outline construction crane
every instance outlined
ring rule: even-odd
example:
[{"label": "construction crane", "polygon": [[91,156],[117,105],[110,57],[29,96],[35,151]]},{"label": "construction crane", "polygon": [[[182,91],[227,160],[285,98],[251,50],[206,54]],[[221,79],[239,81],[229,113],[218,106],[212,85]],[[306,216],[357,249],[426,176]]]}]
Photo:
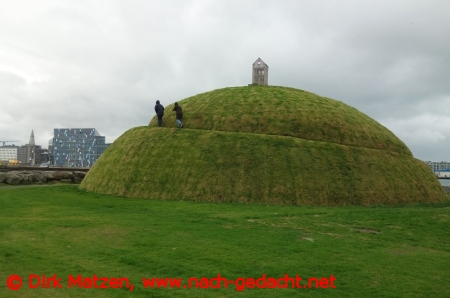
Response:
[{"label": "construction crane", "polygon": [[3,143],[3,146],[5,146],[5,143],[10,142],[21,142],[19,141],[0,141],[1,142]]}]

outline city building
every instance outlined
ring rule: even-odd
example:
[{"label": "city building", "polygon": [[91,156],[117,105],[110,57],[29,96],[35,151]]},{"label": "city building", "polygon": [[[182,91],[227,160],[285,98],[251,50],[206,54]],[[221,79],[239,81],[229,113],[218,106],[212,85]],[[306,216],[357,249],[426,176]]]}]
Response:
[{"label": "city building", "polygon": [[8,145],[10,146],[4,146],[0,147],[0,163],[2,164],[6,164],[11,160],[17,160],[17,154],[18,146],[12,145]]},{"label": "city building", "polygon": [[446,170],[441,170],[437,172],[435,172],[436,176],[439,178],[449,178],[450,180],[450,169],[444,169]]},{"label": "city building", "polygon": [[269,66],[260,58],[259,58],[253,63],[252,68],[252,85],[268,85],[268,74]]},{"label": "city building", "polygon": [[93,165],[110,144],[105,144],[105,136],[101,136],[95,128],[54,128],[54,135],[51,148],[52,148],[53,164],[56,166],[81,167],[89,167]]},{"label": "city building", "polygon": [[53,138],[49,140],[48,145],[48,163],[52,165],[54,164],[53,151]]},{"label": "city building", "polygon": [[41,149],[41,163],[49,163],[49,153],[48,149]]},{"label": "city building", "polygon": [[439,162],[426,161],[426,163],[434,173],[436,173],[442,170],[450,169],[450,163],[448,162],[443,161]]},{"label": "city building", "polygon": [[20,164],[31,165],[40,164],[41,162],[41,146],[35,144],[35,140],[34,131],[32,130],[28,144],[18,147],[17,152],[17,158]]}]

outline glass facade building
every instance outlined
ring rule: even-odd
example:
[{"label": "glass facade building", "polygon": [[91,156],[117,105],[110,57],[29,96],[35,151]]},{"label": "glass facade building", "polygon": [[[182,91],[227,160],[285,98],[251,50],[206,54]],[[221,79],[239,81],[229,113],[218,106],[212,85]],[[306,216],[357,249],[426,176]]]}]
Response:
[{"label": "glass facade building", "polygon": [[105,136],[101,136],[95,128],[56,128],[54,131],[54,135],[52,145],[53,164],[56,166],[81,167],[91,167],[110,144],[105,144]]}]

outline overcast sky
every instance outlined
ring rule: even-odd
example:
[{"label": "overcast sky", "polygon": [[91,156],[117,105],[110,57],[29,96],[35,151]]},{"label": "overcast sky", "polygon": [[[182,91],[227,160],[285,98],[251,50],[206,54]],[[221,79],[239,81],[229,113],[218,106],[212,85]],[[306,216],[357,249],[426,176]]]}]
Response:
[{"label": "overcast sky", "polygon": [[163,106],[199,93],[225,87],[251,84],[251,65],[260,56],[269,66],[269,84],[297,88],[339,100],[360,110],[391,130],[410,148],[417,159],[450,162],[450,1],[350,0],[341,1],[325,0],[255,0],[177,0],[162,1],[140,0],[100,0],[96,1],[70,0],[0,0],[0,140],[20,140],[19,145],[27,143],[32,129],[35,133],[36,143],[46,148],[55,128],[96,128],[110,143],[131,127],[146,125],[154,114],[154,102],[159,99]]}]

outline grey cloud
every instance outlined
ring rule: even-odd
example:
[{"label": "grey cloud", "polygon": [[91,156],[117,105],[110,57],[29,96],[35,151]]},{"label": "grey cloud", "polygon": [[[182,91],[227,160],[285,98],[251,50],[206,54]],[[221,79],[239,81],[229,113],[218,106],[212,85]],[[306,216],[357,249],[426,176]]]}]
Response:
[{"label": "grey cloud", "polygon": [[[31,129],[35,130],[36,140],[45,146],[55,127],[95,127],[111,141],[133,126],[146,125],[153,115],[154,101],[159,100],[166,104],[212,89],[249,84],[251,64],[260,56],[270,67],[269,83],[299,88],[342,101],[357,108],[387,127],[403,139],[417,157],[432,160],[449,160],[450,133],[448,129],[450,94],[450,41],[446,38],[449,21],[450,3],[443,1],[243,1],[142,1],[81,1],[71,2],[35,1],[9,2],[0,14],[0,99],[7,108],[0,111],[0,137],[17,137],[26,142]],[[31,8],[23,13],[24,2]]]}]

